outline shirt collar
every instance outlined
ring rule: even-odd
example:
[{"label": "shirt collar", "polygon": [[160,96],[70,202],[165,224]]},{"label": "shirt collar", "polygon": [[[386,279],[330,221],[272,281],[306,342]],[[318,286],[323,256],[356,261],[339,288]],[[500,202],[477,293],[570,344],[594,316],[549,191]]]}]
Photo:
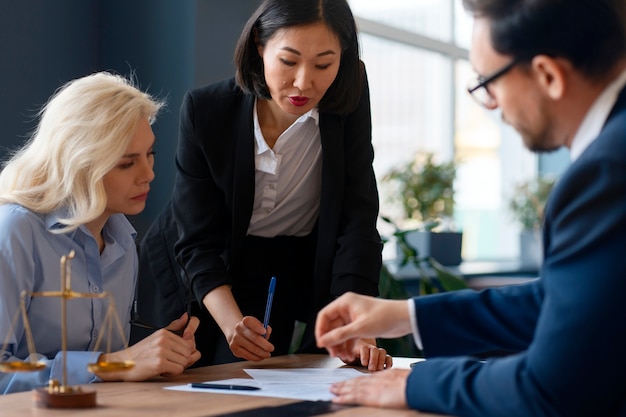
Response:
[{"label": "shirt collar", "polygon": [[55,230],[62,229],[65,225],[59,220],[68,216],[68,210],[66,207],[62,207],[44,215],[44,220],[46,227],[46,229],[50,231]]},{"label": "shirt collar", "polygon": [[585,116],[581,124],[572,141],[570,152],[572,161],[576,160],[595,139],[600,133],[609,115],[617,100],[619,94],[626,84],[626,71],[623,71],[600,95],[595,101]]},{"label": "shirt collar", "polygon": [[[130,248],[134,243],[137,233],[124,214],[115,214],[110,216],[105,225],[103,230],[104,236],[109,236],[115,241],[119,243],[125,249]],[[47,230],[51,231],[61,229],[66,226],[59,220],[68,216],[69,211],[66,207],[62,207],[44,215],[44,220]],[[92,235],[84,225],[80,225],[78,228],[68,233],[74,240],[78,239],[78,233],[87,236]]]},{"label": "shirt collar", "polygon": [[[260,126],[258,119],[257,108],[258,99],[254,102],[253,114],[254,130],[254,134],[256,145],[256,154],[259,155],[269,150],[270,149],[264,139]],[[319,126],[319,110],[316,108],[314,108],[302,115],[292,124],[292,126],[298,123],[302,123],[311,118]]]}]

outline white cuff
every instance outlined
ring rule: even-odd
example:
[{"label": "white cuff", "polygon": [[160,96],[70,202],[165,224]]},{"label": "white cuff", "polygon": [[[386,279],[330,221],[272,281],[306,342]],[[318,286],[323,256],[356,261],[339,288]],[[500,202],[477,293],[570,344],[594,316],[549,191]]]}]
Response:
[{"label": "white cuff", "polygon": [[415,303],[413,299],[410,298],[406,301],[408,302],[409,314],[410,321],[415,344],[420,350],[424,350],[423,349],[422,341],[420,336],[419,331],[416,312]]}]

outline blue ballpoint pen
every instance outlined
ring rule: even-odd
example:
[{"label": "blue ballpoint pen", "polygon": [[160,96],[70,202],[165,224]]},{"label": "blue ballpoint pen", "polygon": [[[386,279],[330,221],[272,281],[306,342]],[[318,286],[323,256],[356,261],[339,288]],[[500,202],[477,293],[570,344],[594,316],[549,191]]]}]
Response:
[{"label": "blue ballpoint pen", "polygon": [[[269,286],[268,295],[265,312],[264,320],[263,325],[266,330],[267,330],[272,304],[276,283],[276,277],[272,277]],[[267,337],[267,333],[263,337]]]}]

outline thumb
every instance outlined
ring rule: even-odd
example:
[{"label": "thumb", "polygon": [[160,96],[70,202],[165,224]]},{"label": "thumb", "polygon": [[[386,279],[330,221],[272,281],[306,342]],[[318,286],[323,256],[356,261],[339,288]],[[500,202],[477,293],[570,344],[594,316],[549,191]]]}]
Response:
[{"label": "thumb", "polygon": [[352,338],[357,337],[355,327],[353,323],[349,323],[342,326],[333,329],[322,335],[317,338],[317,343],[318,347],[327,347],[337,345],[343,343]]},{"label": "thumb", "polygon": [[182,314],[180,318],[173,320],[166,328],[166,329],[175,331],[179,331],[184,329],[188,320],[187,316],[186,312]]}]

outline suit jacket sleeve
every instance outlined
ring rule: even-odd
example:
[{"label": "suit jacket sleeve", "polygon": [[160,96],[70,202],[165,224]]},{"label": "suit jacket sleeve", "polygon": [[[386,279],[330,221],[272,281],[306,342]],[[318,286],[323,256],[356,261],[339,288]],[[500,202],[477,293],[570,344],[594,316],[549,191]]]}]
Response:
[{"label": "suit jacket sleeve", "polygon": [[360,102],[355,112],[346,116],[343,121],[343,148],[328,157],[343,159],[343,172],[330,180],[336,182],[338,178],[345,178],[343,193],[338,199],[340,204],[337,240],[333,242],[334,256],[332,266],[332,281],[330,291],[331,296],[338,296],[347,291],[353,291],[370,295],[378,295],[378,283],[382,261],[381,257],[382,245],[376,226],[379,206],[377,186],[372,164],[374,156],[372,144],[370,96],[366,77]]},{"label": "suit jacket sleeve", "polygon": [[233,228],[237,224],[247,225],[247,218],[234,219],[238,212],[236,206],[252,206],[235,197],[235,170],[237,152],[250,159],[243,165],[252,169],[247,187],[254,187],[254,165],[252,148],[246,153],[237,148],[237,142],[248,138],[252,147],[252,99],[248,103],[232,79],[186,93],[181,107],[180,116],[180,132],[176,158],[177,173],[172,201],[173,217],[178,227],[178,240],[175,246],[175,252],[187,267],[192,292],[199,301],[214,288],[231,282],[227,269],[229,249],[232,242]]},{"label": "suit jacket sleeve", "polygon": [[[416,311],[424,348],[430,358],[414,368],[407,382],[407,397],[410,407],[422,410],[464,416],[555,416],[626,415],[626,377],[626,333],[624,329],[626,282],[626,150],[626,114],[609,122],[600,136],[571,167],[556,186],[548,203],[544,233],[545,258],[540,281],[514,288],[470,294],[466,293],[416,300]],[[436,357],[442,355],[471,354],[478,350],[493,347],[519,350],[519,353],[483,362],[470,357]]]}]

